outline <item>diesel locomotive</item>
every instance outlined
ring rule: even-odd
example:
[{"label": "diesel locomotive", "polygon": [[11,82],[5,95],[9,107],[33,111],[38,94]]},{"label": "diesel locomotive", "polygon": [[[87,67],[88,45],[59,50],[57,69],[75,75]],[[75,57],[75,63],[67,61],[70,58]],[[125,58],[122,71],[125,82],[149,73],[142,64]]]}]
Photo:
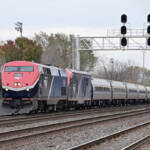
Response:
[{"label": "diesel locomotive", "polygon": [[14,62],[9,62],[4,65],[1,72],[2,78],[2,98],[0,105],[1,106],[0,110],[6,114],[13,113],[20,113],[41,112],[46,112],[60,110],[65,110],[71,108],[88,108],[93,106],[118,105],[123,105],[141,103],[148,103],[150,98],[150,87],[131,83],[116,81],[112,81],[104,79],[96,78],[92,77],[89,73],[85,72],[68,69],[64,69],[52,66],[44,65],[32,62],[24,61],[12,61]]}]

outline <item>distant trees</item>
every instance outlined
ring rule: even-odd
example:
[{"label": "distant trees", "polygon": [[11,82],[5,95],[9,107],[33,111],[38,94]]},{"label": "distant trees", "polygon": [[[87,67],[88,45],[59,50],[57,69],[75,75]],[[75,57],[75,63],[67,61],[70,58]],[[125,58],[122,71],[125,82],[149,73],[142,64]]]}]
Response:
[{"label": "distant trees", "polygon": [[31,40],[27,38],[23,38],[25,37],[21,38],[17,38],[15,41],[16,45],[20,52],[20,60],[24,60],[31,61],[40,62],[40,58],[42,53],[42,48],[40,44],[39,44],[35,41]]},{"label": "distant trees", "polygon": [[50,36],[45,33],[35,34],[35,39],[41,46],[42,44],[43,49],[43,53],[41,57],[41,63],[46,64],[50,64],[55,66],[59,66],[63,68],[72,64],[70,64],[71,50],[70,37],[68,37],[63,34],[54,34],[56,35],[51,34]]},{"label": "distant trees", "polygon": [[20,38],[17,38],[15,41],[9,40],[5,43],[0,45],[0,54],[1,64],[2,64],[6,62],[18,60],[25,60],[38,62],[40,61],[40,57],[42,53],[42,49],[41,45],[36,43],[37,42],[24,37]]},{"label": "distant trees", "polygon": [[[42,45],[43,49],[43,53],[41,59],[41,63],[54,65],[57,66],[64,68],[68,67],[72,68],[75,55],[75,37],[72,35],[66,36],[68,35],[62,34],[53,34],[49,35],[45,33],[41,32],[43,33],[37,34],[35,35],[35,39],[38,43]],[[88,51],[84,52],[81,52],[81,70],[92,70],[97,60],[92,51]]]},{"label": "distant trees", "polygon": [[[95,76],[111,80],[111,79],[113,80],[120,81],[124,81],[132,83],[143,83],[143,68],[140,67],[135,65],[133,62],[129,61],[125,63],[119,61],[115,61],[115,59],[113,64],[111,64],[106,58],[102,58],[102,56],[99,60],[99,67],[96,74],[94,74]],[[145,80],[147,85],[150,85],[150,70],[148,70],[145,68],[144,67]]]},{"label": "distant trees", "polygon": [[[14,40],[16,41],[8,40],[8,41],[4,43],[0,42],[0,63],[2,64],[6,62],[18,60],[22,60],[33,61],[38,62],[44,64],[50,64],[56,66],[58,66],[64,68],[68,67],[71,68],[76,68],[75,63],[76,53],[75,48],[76,50],[76,43],[74,35],[68,35],[57,33],[59,34],[53,34],[49,35],[45,33],[41,32],[41,33],[35,35],[34,40],[26,38],[27,37],[20,37],[16,39]],[[81,51],[80,54],[80,62],[81,70],[85,71],[89,71],[94,69],[93,68],[97,61],[97,57],[95,57],[92,51]],[[90,41],[88,41],[89,43],[90,45]],[[82,45],[82,40],[81,43]]]},{"label": "distant trees", "polygon": [[19,55],[19,50],[16,45],[14,41],[8,40],[7,42],[0,46],[0,55],[1,61],[6,62],[16,60],[20,59],[19,58],[18,53]]},{"label": "distant trees", "polygon": [[[18,60],[22,60],[33,61],[38,62],[44,64],[49,64],[63,68],[70,67],[68,68],[73,68],[73,67],[75,63],[76,51],[75,52],[76,47],[76,43],[74,35],[68,35],[57,33],[59,34],[53,34],[49,35],[45,33],[41,32],[41,33],[35,35],[34,39],[30,39],[23,37],[17,38],[15,41],[9,40],[4,43],[5,42],[0,42],[0,65],[4,64],[6,62]],[[105,78],[105,79],[123,81],[137,83],[142,83],[143,72],[143,68],[136,66],[133,62],[129,61],[125,63],[119,61],[115,61],[111,64],[109,59],[104,57],[99,57],[99,61],[96,55],[95,57],[93,52],[89,50],[90,51],[81,51],[80,54],[80,67],[82,71],[88,71],[97,72],[93,74],[98,77]],[[149,70],[145,68],[144,69],[146,84],[150,85],[150,70]],[[91,44],[90,40],[85,43],[86,42],[81,40],[80,43],[83,49],[86,48],[91,47]],[[97,65],[98,69],[93,68]]]}]

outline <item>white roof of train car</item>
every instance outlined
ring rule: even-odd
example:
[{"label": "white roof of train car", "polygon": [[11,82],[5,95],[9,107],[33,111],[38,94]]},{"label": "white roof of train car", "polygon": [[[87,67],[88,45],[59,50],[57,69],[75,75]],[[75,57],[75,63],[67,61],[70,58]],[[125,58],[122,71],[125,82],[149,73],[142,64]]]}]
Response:
[{"label": "white roof of train car", "polygon": [[127,84],[127,88],[130,89],[136,89],[137,91],[137,84],[129,83],[125,83]]},{"label": "white roof of train car", "polygon": [[110,81],[105,79],[93,78],[92,79],[92,84],[95,86],[99,86],[110,87]]},{"label": "white roof of train car", "polygon": [[146,86],[147,90],[150,91],[150,86]]},{"label": "white roof of train car", "polygon": [[138,89],[141,90],[145,90],[145,87],[142,85],[137,85]]},{"label": "white roof of train car", "polygon": [[124,82],[116,81],[112,81],[112,85],[113,87],[117,87],[118,89],[118,87],[125,88],[125,83]]}]

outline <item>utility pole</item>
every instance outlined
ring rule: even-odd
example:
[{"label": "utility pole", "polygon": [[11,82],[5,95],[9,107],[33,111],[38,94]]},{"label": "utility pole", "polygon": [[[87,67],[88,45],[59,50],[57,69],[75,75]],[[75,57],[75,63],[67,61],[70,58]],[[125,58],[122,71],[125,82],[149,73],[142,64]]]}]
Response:
[{"label": "utility pole", "polygon": [[114,66],[114,59],[112,58],[110,59],[111,67],[111,80],[115,79],[113,78]]},{"label": "utility pole", "polygon": [[23,23],[22,22],[18,22],[14,24],[16,25],[15,30],[20,32],[20,36],[22,37],[23,27]]},{"label": "utility pole", "polygon": [[144,49],[143,52],[143,66],[142,70],[143,68],[142,75],[142,82],[144,86],[145,84],[145,55],[146,51]]},{"label": "utility pole", "polygon": [[79,52],[80,46],[80,36],[78,35],[76,39],[76,69],[79,70],[80,70],[80,50]]}]

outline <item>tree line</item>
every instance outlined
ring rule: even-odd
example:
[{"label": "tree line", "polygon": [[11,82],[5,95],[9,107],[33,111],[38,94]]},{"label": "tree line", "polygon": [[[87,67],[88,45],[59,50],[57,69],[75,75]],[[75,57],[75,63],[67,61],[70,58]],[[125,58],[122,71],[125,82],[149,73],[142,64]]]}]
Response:
[{"label": "tree line", "polygon": [[[63,68],[76,68],[75,63],[76,51],[75,53],[76,45],[75,36],[73,35],[67,35],[60,33],[47,35],[49,34],[42,32],[38,34],[37,34],[31,39],[25,37],[21,37],[17,38],[13,41],[14,40],[9,40],[5,42],[1,42],[0,47],[0,65],[2,65],[7,62],[11,61],[20,60],[33,61],[38,63],[47,64]],[[93,55],[95,54],[91,51],[81,51],[80,54],[81,71],[90,71],[94,76],[120,81],[124,81],[137,83],[141,83],[142,81],[142,76],[143,68],[139,67],[131,62],[124,63],[117,61],[114,62],[113,66],[109,63],[107,62],[105,58],[100,57]],[[150,85],[150,80],[149,82],[150,74],[150,70],[144,68],[145,78],[147,79],[146,84]],[[82,41],[80,41],[82,45],[86,48],[87,45],[82,44]],[[90,41],[87,42],[90,44]],[[96,69],[94,69],[95,67],[96,65]]]},{"label": "tree line", "polygon": [[[38,63],[47,64],[60,67],[63,68],[67,68],[67,67],[71,68],[75,68],[74,63],[75,65],[75,59],[76,55],[75,48],[75,39],[74,35],[68,35],[68,36],[64,34],[53,34],[49,35],[45,33],[41,32],[41,33],[35,35],[33,39],[29,39],[25,37],[20,37],[14,40],[14,41],[10,40],[0,45],[0,58],[1,62],[0,63],[3,64],[6,62],[18,60],[22,60],[38,62]],[[87,51],[89,52],[81,52],[81,70],[87,71],[92,70],[97,61],[97,57],[95,56],[94,55],[92,51]]]}]

